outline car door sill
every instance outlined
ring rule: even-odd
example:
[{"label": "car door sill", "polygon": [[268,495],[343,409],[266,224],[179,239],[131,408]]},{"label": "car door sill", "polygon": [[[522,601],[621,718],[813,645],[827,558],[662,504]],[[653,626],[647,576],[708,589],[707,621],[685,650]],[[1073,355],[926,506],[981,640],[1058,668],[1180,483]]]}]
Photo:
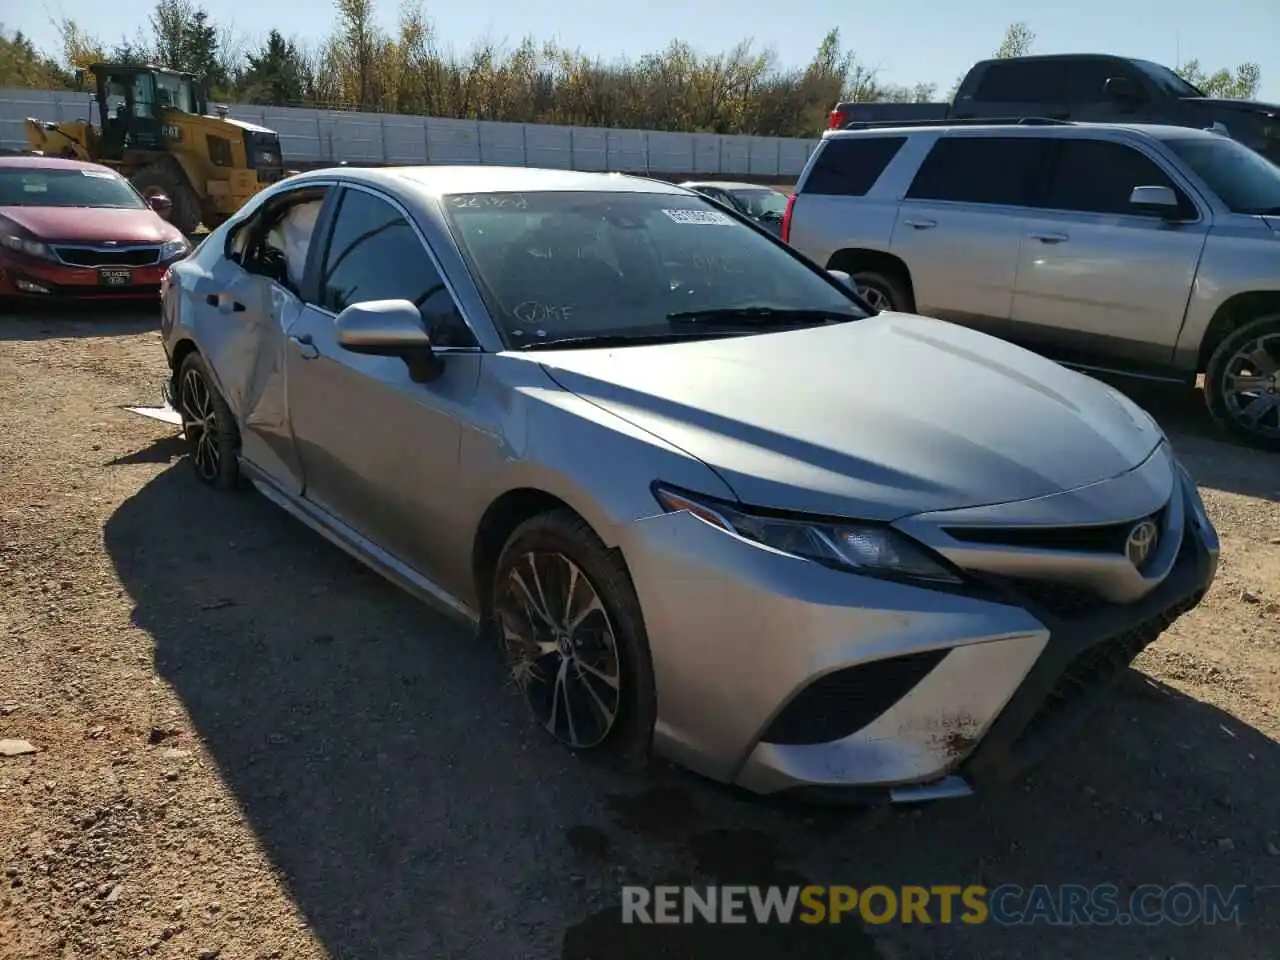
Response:
[{"label": "car door sill", "polygon": [[332,515],[304,499],[293,497],[280,490],[265,472],[242,458],[240,462],[242,472],[265,497],[387,579],[438,610],[473,626],[480,622],[478,613],[438,584],[414,570]]}]

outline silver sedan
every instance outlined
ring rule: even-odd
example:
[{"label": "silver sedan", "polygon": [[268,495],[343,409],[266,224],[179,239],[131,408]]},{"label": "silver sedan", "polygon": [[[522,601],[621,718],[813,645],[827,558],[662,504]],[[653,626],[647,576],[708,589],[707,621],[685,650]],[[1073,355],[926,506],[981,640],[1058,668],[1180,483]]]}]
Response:
[{"label": "silver sedan", "polygon": [[999,340],[931,318],[871,311],[847,285],[721,206],[683,188],[627,176],[511,168],[420,167],[313,171],[270,186],[169,272],[163,290],[163,342],[195,476],[224,490],[245,482],[413,594],[473,624],[504,658],[537,723],[574,750],[635,765],[655,753],[751,791],[906,801],[965,794],[985,779],[1017,771],[1178,616],[1198,603],[1217,570],[1218,541],[1193,484],[1153,419],[1115,390]]}]

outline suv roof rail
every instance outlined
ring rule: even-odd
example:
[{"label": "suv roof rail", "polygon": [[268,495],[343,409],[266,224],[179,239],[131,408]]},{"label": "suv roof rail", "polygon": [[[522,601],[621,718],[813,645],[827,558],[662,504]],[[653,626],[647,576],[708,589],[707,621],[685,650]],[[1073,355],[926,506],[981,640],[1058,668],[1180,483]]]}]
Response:
[{"label": "suv roof rail", "polygon": [[1073,121],[1054,118],[1036,117],[1024,117],[1018,118],[1003,117],[999,118],[960,118],[890,121],[852,121],[845,124],[841,129],[848,130],[901,127],[930,127],[988,125],[1019,125],[1042,126],[1075,125]]}]

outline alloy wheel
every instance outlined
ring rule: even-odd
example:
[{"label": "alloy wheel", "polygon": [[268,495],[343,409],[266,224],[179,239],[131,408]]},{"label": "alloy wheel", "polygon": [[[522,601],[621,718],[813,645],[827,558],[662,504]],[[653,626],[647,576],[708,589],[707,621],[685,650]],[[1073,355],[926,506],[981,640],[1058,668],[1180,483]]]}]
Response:
[{"label": "alloy wheel", "polygon": [[191,456],[199,477],[206,482],[213,482],[219,474],[221,454],[218,443],[218,427],[217,416],[210,389],[198,369],[188,369],[183,376],[180,395],[184,434],[191,445]]},{"label": "alloy wheel", "polygon": [[1227,415],[1246,431],[1266,437],[1280,439],[1280,332],[1270,332],[1262,335],[1242,345],[1226,364],[1221,381],[1221,394]]},{"label": "alloy wheel", "polygon": [[894,310],[894,305],[885,291],[879,287],[858,284],[855,289],[858,295],[878,312]]},{"label": "alloy wheel", "polygon": [[615,728],[622,701],[620,661],[615,631],[594,584],[578,565],[561,553],[528,552],[511,565],[498,587],[493,605],[512,675],[539,723],[555,737],[576,750],[600,745]]}]

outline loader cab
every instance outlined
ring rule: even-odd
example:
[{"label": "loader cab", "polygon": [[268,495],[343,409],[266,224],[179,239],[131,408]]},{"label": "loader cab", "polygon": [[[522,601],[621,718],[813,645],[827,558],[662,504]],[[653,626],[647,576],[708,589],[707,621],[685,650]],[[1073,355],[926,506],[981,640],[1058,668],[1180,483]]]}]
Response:
[{"label": "loader cab", "polygon": [[198,116],[205,112],[206,105],[203,93],[192,75],[153,67],[95,63],[89,70],[96,83],[96,97],[101,123],[100,155],[105,159],[120,160],[126,151],[168,151],[179,145],[183,137],[183,129],[168,112],[177,111]]}]

